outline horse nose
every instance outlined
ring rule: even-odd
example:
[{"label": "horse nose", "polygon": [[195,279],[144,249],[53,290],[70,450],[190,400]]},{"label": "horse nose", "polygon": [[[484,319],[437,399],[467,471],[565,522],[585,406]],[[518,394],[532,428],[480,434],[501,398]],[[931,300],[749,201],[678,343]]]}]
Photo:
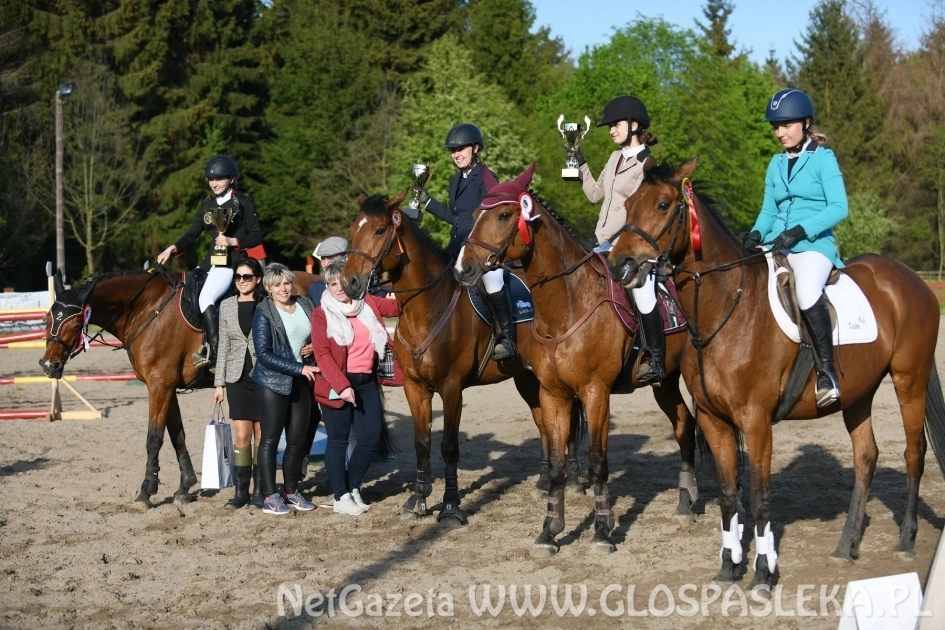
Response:
[{"label": "horse nose", "polygon": [[62,362],[54,362],[48,359],[43,358],[38,361],[45,375],[50,378],[60,378],[62,374],[63,366]]},{"label": "horse nose", "polygon": [[613,274],[615,279],[621,283],[625,283],[631,279],[637,271],[638,263],[631,257],[625,255],[620,257],[612,265]]},{"label": "horse nose", "polygon": [[360,280],[356,276],[351,276],[343,284],[343,289],[346,294],[349,297],[353,299],[361,298],[362,288]]},{"label": "horse nose", "polygon": [[454,267],[454,275],[459,283],[465,286],[472,286],[476,283],[478,272],[477,268],[467,261],[463,261],[458,267]]}]

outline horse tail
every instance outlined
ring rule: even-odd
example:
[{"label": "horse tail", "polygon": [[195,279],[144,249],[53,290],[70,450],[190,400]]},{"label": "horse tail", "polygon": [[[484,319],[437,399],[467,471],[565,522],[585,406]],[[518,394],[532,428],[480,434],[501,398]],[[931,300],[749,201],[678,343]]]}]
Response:
[{"label": "horse tail", "polygon": [[588,433],[588,421],[586,409],[582,401],[578,398],[574,396],[571,414],[571,425],[575,433],[574,437],[575,449],[575,456],[583,443],[587,439]]},{"label": "horse tail", "polygon": [[392,424],[386,406],[384,391],[383,387],[378,386],[381,408],[381,415],[382,419],[381,428],[381,435],[378,450],[382,457],[389,459],[395,458],[398,452],[397,446],[394,438]]},{"label": "horse tail", "polygon": [[933,363],[926,391],[925,427],[928,438],[943,475],[945,475],[945,399],[942,392],[940,380],[937,371],[937,366]]}]

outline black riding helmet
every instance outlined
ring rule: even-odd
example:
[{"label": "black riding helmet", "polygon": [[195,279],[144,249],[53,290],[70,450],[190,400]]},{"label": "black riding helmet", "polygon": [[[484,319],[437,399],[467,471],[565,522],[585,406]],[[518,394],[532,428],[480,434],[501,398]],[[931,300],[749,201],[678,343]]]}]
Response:
[{"label": "black riding helmet", "polygon": [[238,178],[240,174],[237,164],[232,158],[224,155],[217,155],[210,158],[205,167],[205,178],[218,177]]},{"label": "black riding helmet", "polygon": [[621,120],[636,121],[639,125],[638,130],[647,129],[651,123],[645,106],[641,100],[633,96],[619,96],[605,105],[600,122],[597,127],[608,126]]},{"label": "black riding helmet", "polygon": [[454,149],[476,144],[478,144],[481,150],[485,148],[483,137],[481,131],[474,125],[470,123],[460,123],[451,128],[446,137],[444,148],[449,149]]}]

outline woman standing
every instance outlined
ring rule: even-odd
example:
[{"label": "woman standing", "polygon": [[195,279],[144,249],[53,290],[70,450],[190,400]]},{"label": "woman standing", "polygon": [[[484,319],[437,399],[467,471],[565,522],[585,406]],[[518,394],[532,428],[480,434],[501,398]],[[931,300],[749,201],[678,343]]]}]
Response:
[{"label": "woman standing", "polygon": [[261,508],[262,498],[258,475],[254,475],[253,464],[256,458],[251,443],[254,437],[257,449],[261,438],[261,431],[255,396],[255,385],[250,375],[255,361],[255,352],[252,336],[252,325],[257,303],[265,296],[261,285],[263,274],[261,264],[253,258],[246,258],[237,268],[234,276],[237,295],[226,299],[220,304],[220,347],[216,358],[214,402],[218,404],[224,402],[224,385],[234,432],[233,458],[235,469],[235,496],[223,506],[231,510],[240,508],[250,502],[249,489],[250,479],[254,477],[254,501],[258,500]]},{"label": "woman standing", "polygon": [[[648,130],[650,121],[645,105],[635,96],[619,96],[604,106],[600,126],[609,126],[611,139],[621,148],[613,152],[598,178],[594,179],[583,155],[579,150],[576,154],[583,191],[591,203],[603,202],[594,234],[582,246],[589,251],[609,241],[626,223],[625,200],[636,191],[643,179],[645,169],[656,164],[648,148],[658,143],[657,137]],[[664,375],[664,341],[662,316],[657,306],[655,269],[646,279],[644,285],[631,290],[647,352],[651,355],[649,365],[641,361],[637,377],[640,382],[659,385]]]},{"label": "woman standing", "polygon": [[798,89],[785,89],[776,93],[767,104],[765,121],[769,123],[785,151],[774,156],[767,170],[762,208],[752,230],[741,240],[745,249],[753,249],[764,242],[771,242],[772,249],[785,251],[794,275],[796,299],[811,338],[817,364],[816,399],[818,407],[826,407],[840,399],[840,390],[833,359],[832,325],[823,290],[832,269],[843,268],[832,229],[848,216],[848,203],[841,171],[833,151],[825,147],[826,136],[813,130],[814,108],[809,95]]},{"label": "woman standing", "polygon": [[[479,160],[479,152],[485,147],[482,133],[474,124],[462,123],[454,126],[448,133],[443,147],[450,151],[452,161],[459,171],[450,178],[448,207],[433,198],[422,188],[416,189],[421,204],[433,214],[452,225],[450,239],[446,252],[450,260],[456,259],[474,225],[473,214],[487,194],[489,188],[497,183],[496,176]],[[504,270],[496,269],[483,274],[482,282],[489,299],[499,330],[493,350],[492,359],[498,361],[516,359],[514,309],[510,294],[504,280]]]},{"label": "woman standing", "polygon": [[[258,453],[259,481],[265,498],[263,512],[273,514],[287,514],[290,505],[298,510],[310,510],[316,507],[297,490],[311,418],[312,395],[309,382],[313,381],[318,370],[315,366],[303,363],[302,349],[310,342],[313,305],[307,298],[292,296],[293,273],[281,263],[267,265],[262,284],[269,294],[256,308],[252,331],[257,360],[251,375],[254,381],[262,434]],[[286,448],[283,460],[284,495],[278,492],[275,480],[277,448],[283,429],[286,435]]]},{"label": "woman standing", "polygon": [[[358,515],[369,509],[361,496],[360,488],[380,443],[383,419],[379,387],[375,374],[378,359],[392,342],[384,324],[383,317],[397,317],[400,313],[396,300],[365,294],[364,300],[354,300],[346,295],[340,283],[345,259],[333,261],[323,272],[328,288],[322,295],[320,307],[313,313],[311,330],[313,350],[321,372],[315,381],[315,398],[321,406],[327,435],[325,466],[334,496],[334,512],[348,515]],[[358,442],[346,467],[345,458],[349,435],[353,426]],[[395,361],[395,379],[387,384],[398,385],[404,380]]]},{"label": "woman standing", "polygon": [[[250,197],[238,193],[237,182],[240,174],[236,162],[228,156],[219,155],[211,157],[205,168],[205,177],[212,192],[199,207],[190,227],[183,237],[168,247],[158,255],[157,262],[162,265],[173,255],[178,257],[191,249],[204,231],[210,232],[215,246],[227,247],[227,261],[225,265],[211,264],[211,247],[198,267],[208,274],[198,299],[206,343],[193,356],[194,366],[199,369],[215,364],[215,354],[218,341],[218,316],[215,304],[231,286],[234,268],[247,256],[246,249],[261,245],[263,238],[254,203]],[[204,221],[206,214],[218,208],[233,211],[231,223],[223,232],[218,232],[214,226]]]}]

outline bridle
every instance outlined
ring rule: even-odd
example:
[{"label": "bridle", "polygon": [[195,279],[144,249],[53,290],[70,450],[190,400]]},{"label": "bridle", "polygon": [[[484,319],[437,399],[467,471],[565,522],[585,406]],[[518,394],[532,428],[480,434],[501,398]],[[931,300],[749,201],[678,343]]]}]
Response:
[{"label": "bridle", "polygon": [[[90,312],[87,305],[83,306],[68,304],[56,299],[50,309],[50,335],[44,340],[47,345],[51,342],[57,343],[64,348],[68,356],[63,362],[67,362],[79,354],[85,347],[80,343],[84,338]],[[72,344],[66,343],[59,335],[62,325],[77,317],[83,317],[82,329]]]}]

